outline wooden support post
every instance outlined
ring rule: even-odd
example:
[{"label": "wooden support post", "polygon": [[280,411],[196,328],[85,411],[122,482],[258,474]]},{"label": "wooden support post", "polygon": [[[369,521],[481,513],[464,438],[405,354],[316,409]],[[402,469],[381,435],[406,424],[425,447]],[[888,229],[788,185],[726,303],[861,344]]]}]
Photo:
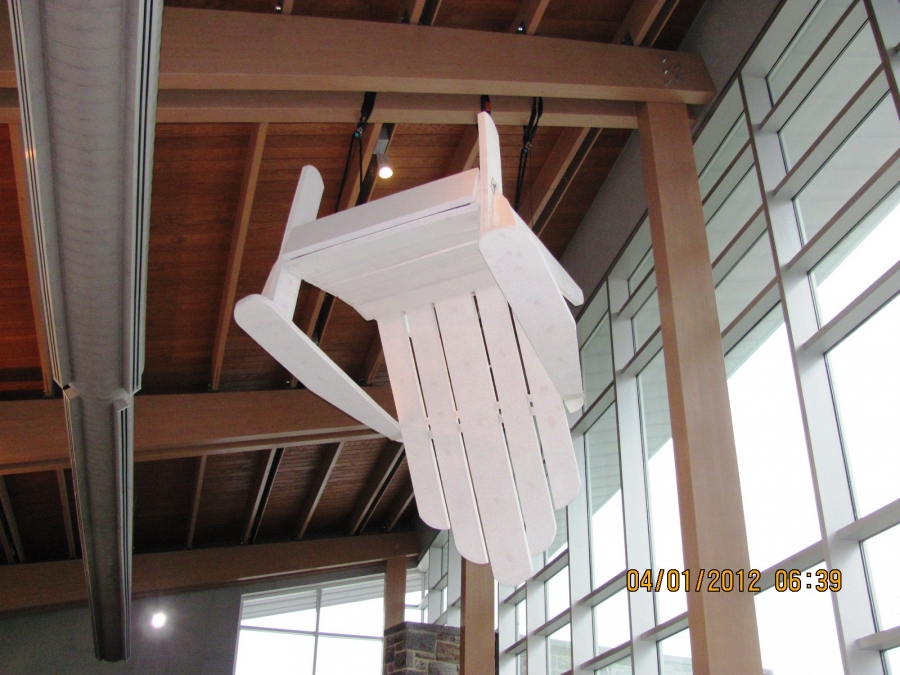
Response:
[{"label": "wooden support post", "polygon": [[295,527],[294,535],[295,539],[302,539],[310,523],[333,470],[337,463],[344,443],[335,443],[327,449],[319,465],[315,481],[311,487],[300,511]]},{"label": "wooden support post", "polygon": [[461,636],[460,675],[493,675],[495,671],[494,598],[494,578],[489,564],[479,565],[462,558]]},{"label": "wooden support post", "polygon": [[247,152],[245,167],[232,238],[214,345],[211,384],[212,391],[218,391],[228,333],[231,325],[237,287],[245,244],[249,225],[268,127],[268,123],[259,123],[253,130]]},{"label": "wooden support post", "polygon": [[19,214],[23,236],[26,264],[32,308],[41,366],[44,396],[52,396],[53,377],[44,307],[41,297],[40,282],[37,266],[37,253],[31,216],[29,193],[25,164],[24,146],[20,124],[10,124],[9,129]]},{"label": "wooden support post", "polygon": [[64,469],[57,469],[56,472],[63,517],[65,528],[67,541],[68,553],[70,559],[76,558],[76,551],[75,536],[71,513],[67,483]]},{"label": "wooden support post", "polygon": [[[696,574],[699,569],[750,569],[750,565],[726,375],[713,280],[687,110],[683,104],[653,103],[638,105],[642,159],[659,296],[660,313],[674,449],[685,567]],[[694,672],[703,674],[758,675],[762,670],[754,597],[750,592],[711,593],[705,590],[687,595]]]},{"label": "wooden support post", "polygon": [[403,556],[387,559],[386,565],[385,578],[384,603],[385,620],[384,625],[385,630],[403,622],[405,618],[406,577],[407,561]]}]

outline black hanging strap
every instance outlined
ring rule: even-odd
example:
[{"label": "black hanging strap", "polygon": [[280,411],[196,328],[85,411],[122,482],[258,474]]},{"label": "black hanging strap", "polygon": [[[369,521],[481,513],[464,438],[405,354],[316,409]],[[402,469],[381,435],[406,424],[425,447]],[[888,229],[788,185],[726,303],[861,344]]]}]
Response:
[{"label": "black hanging strap", "polygon": [[523,146],[520,155],[518,169],[514,207],[517,212],[519,209],[527,163],[533,141],[537,131],[540,118],[542,115],[542,96],[533,98],[531,115],[528,123],[523,129]]},{"label": "black hanging strap", "polygon": [[342,180],[335,207],[335,211],[339,209],[340,202],[346,183],[353,153],[354,145],[358,148],[360,184],[364,182],[363,169],[363,151],[361,138],[367,126],[369,118],[374,110],[376,96],[376,92],[366,92],[364,96],[364,100],[362,105],[360,118],[356,128],[353,133],[348,151]]}]

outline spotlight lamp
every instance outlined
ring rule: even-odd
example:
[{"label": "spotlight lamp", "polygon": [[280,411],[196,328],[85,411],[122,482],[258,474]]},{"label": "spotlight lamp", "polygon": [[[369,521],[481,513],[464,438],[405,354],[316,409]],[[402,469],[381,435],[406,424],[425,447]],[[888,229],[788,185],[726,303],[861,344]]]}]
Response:
[{"label": "spotlight lamp", "polygon": [[393,174],[393,170],[385,154],[376,155],[377,160],[378,176],[383,179],[387,179],[391,178]]}]

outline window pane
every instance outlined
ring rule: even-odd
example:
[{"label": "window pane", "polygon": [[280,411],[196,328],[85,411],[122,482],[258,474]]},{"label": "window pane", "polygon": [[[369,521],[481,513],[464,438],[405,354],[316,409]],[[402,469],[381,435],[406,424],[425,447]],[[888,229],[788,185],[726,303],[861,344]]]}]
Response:
[{"label": "window pane", "polygon": [[566,550],[568,546],[567,533],[567,509],[563,508],[555,511],[556,524],[557,528],[554,540],[544,555],[546,565],[561,553]]},{"label": "window pane", "polygon": [[594,670],[595,675],[633,675],[631,658],[630,656],[606,667],[595,671]]},{"label": "window pane", "polygon": [[900,122],[891,96],[885,96],[869,115],[802,190],[795,199],[795,205],[805,242],[813,237],[850,198],[900,146]]},{"label": "window pane", "polygon": [[843,13],[849,6],[852,0],[822,0],[817,4],[768,75],[767,80],[772,101],[777,101],[819,46]]},{"label": "window pane", "polygon": [[422,610],[409,608],[406,608],[404,612],[404,621],[420,623],[424,622]]},{"label": "window pane", "polygon": [[346,675],[351,672],[355,675],[381,675],[383,667],[383,648],[381,640],[370,640],[346,638],[320,637],[316,657],[316,675]]},{"label": "window pane", "polygon": [[774,263],[768,235],[764,232],[737,264],[728,273],[718,285],[715,292],[720,325],[722,333],[734,319],[741,313],[775,276]]},{"label": "window pane", "polygon": [[685,630],[658,643],[660,667],[660,675],[690,675],[692,671],[690,636],[689,630]]},{"label": "window pane", "polygon": [[900,625],[900,586],[897,579],[897,571],[900,567],[900,524],[866,541],[864,545],[870,586],[875,604],[879,629],[884,630]]},{"label": "window pane", "polygon": [[614,404],[594,423],[585,435],[588,479],[588,495],[590,520],[592,576],[594,588],[601,585],[625,569],[624,529],[616,416],[616,409]]},{"label": "window pane", "polygon": [[382,637],[384,627],[384,610],[382,597],[373,599],[326,606],[326,593],[331,589],[324,589],[323,594],[323,606],[320,612],[319,632],[352,635],[373,636]]},{"label": "window pane", "polygon": [[758,180],[755,169],[751,167],[717,211],[709,219],[707,225],[707,235],[711,261],[715,261],[728,244],[750,219],[762,203]]},{"label": "window pane", "polygon": [[315,638],[311,636],[250,630],[240,630],[234,675],[312,675]]},{"label": "window pane", "polygon": [[652,335],[660,325],[660,321],[658,297],[658,293],[655,289],[652,294],[643,304],[632,319],[634,346],[636,352],[640,348]]},{"label": "window pane", "polygon": [[780,307],[776,307],[726,358],[729,375],[728,383],[751,565],[755,568],[764,569],[819,540],[820,533],[805,436],[788,340]]},{"label": "window pane", "polygon": [[641,284],[653,268],[653,261],[652,250],[648,250],[628,279],[628,284],[629,294],[633,294]]},{"label": "window pane", "polygon": [[[786,169],[790,170],[800,159],[868,78],[881,63],[871,29],[866,24],[827,72],[782,129],[780,135]],[[887,92],[887,83],[882,74],[883,89]]]},{"label": "window pane", "polygon": [[241,608],[242,626],[264,627],[300,631],[315,631],[316,619],[317,591],[312,590],[292,591],[275,594],[263,594],[245,597]]},{"label": "window pane", "polygon": [[589,407],[610,383],[613,377],[612,350],[608,313],[600,322],[595,330],[582,349],[581,355],[585,398],[585,410]]},{"label": "window pane", "polygon": [[[813,589],[802,588],[799,592],[778,592],[773,588],[757,595],[755,602],[764,670],[780,675],[842,675],[843,671],[830,592],[820,592]],[[804,583],[817,584],[815,567],[803,573]]]},{"label": "window pane", "polygon": [[739,152],[749,140],[749,133],[744,116],[742,114],[735,122],[719,148],[699,176],[700,194],[705,198],[713,187],[721,178]]},{"label": "window pane", "polygon": [[555,617],[570,607],[569,584],[569,572],[568,567],[566,567],[548,580],[545,585],[546,601],[546,621]]},{"label": "window pane", "polygon": [[523,651],[516,655],[516,675],[527,675],[528,670],[527,667],[527,651]]},{"label": "window pane", "polygon": [[870,214],[847,234],[843,239],[813,270],[811,276],[815,290],[820,325],[827,323],[865,290],[900,259],[900,189],[896,188]]},{"label": "window pane", "polygon": [[548,670],[550,675],[561,675],[572,668],[571,643],[571,634],[570,625],[567,625],[547,637]]},{"label": "window pane", "polygon": [[[673,447],[671,436],[663,353],[659,352],[638,377],[645,457],[647,468],[653,568],[658,569],[683,569],[682,544]],[[671,592],[664,590],[656,594],[657,623],[661,623],[686,610],[686,598],[683,591]]]},{"label": "window pane", "polygon": [[601,654],[630,640],[629,615],[627,590],[622,590],[593,608],[593,614],[595,637],[595,654]]},{"label": "window pane", "polygon": [[526,627],[526,610],[527,608],[526,601],[524,599],[515,606],[515,616],[516,640],[526,636],[527,632]]},{"label": "window pane", "polygon": [[900,454],[897,450],[897,440],[900,436],[900,417],[897,413],[897,384],[900,380],[900,352],[897,348],[897,337],[900,333],[900,299],[894,299],[829,353],[828,363],[841,426],[842,439],[850,470],[857,517],[861,517],[900,497]]},{"label": "window pane", "polygon": [[888,675],[900,675],[900,648],[895,648],[884,653],[885,660],[888,670]]}]

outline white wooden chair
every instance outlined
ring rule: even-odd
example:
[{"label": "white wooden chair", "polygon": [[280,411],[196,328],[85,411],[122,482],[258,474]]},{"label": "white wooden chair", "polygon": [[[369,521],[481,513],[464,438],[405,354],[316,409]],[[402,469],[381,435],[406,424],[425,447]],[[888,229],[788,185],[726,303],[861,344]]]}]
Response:
[{"label": "white wooden chair", "polygon": [[[457,549],[474,563],[491,562],[496,579],[514,586],[532,575],[531,558],[548,548],[555,536],[554,506],[561,509],[571,501],[581,485],[563,404],[572,412],[582,405],[582,386],[574,320],[563,298],[577,305],[584,301],[579,288],[502,196],[499,138],[489,114],[478,115],[480,167],[316,220],[324,185],[317,170],[307,165],[302,171],[279,255],[261,295],[246,296],[235,307],[236,322],[309,389],[381,434],[404,442],[420,517],[436,529],[453,529]],[[399,420],[395,421],[291,322],[302,279],[344,300],[368,320],[377,320]]]}]

